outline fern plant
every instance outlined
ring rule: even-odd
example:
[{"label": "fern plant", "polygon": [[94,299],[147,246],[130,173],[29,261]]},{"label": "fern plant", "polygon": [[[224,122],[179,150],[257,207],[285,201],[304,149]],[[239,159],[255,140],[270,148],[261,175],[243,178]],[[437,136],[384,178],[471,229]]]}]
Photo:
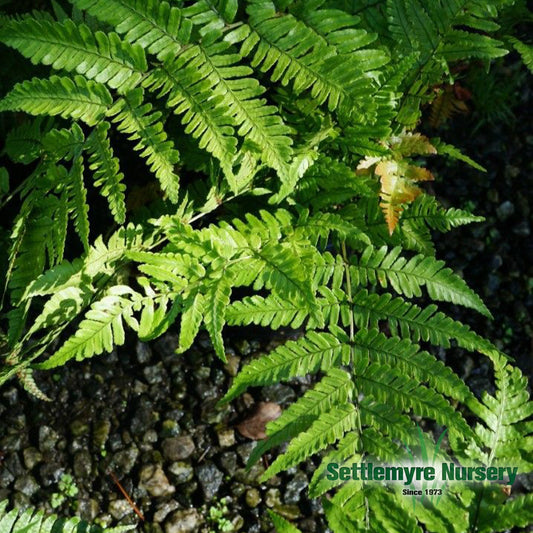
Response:
[{"label": "fern plant", "polygon": [[112,528],[105,528],[82,521],[77,518],[67,519],[60,518],[55,515],[46,515],[42,512],[30,508],[24,511],[13,509],[7,512],[7,500],[0,503],[0,531],[7,533],[48,533],[55,532],[60,533],[64,532],[111,533],[123,533],[127,531],[131,531],[136,526],[120,526]]},{"label": "fern plant", "polygon": [[[470,165],[472,173],[485,170],[454,146],[415,131],[427,105],[440,95],[434,89],[454,82],[454,63],[475,60],[491,64],[515,46],[527,57],[527,45],[500,30],[499,19],[513,10],[513,0],[466,0],[353,2],[278,0],[163,2],[152,0],[72,0],[72,8],[54,3],[54,12],[6,15],[0,19],[0,41],[51,73],[14,84],[0,102],[0,111],[16,112],[17,122],[7,135],[3,153],[11,160],[2,174],[3,205],[18,204],[8,233],[9,249],[4,279],[1,384],[16,376],[30,392],[44,399],[31,374],[103,354],[124,343],[128,327],[146,342],[173,327],[179,328],[179,353],[187,352],[202,327],[208,332],[217,356],[225,362],[223,326],[292,327],[302,335],[251,362],[238,374],[223,401],[231,401],[248,387],[271,384],[314,373],[317,383],[268,427],[268,437],[256,447],[250,461],[285,442],[289,444],[264,473],[265,479],[317,454],[323,454],[308,491],[321,500],[334,533],[358,531],[500,531],[532,523],[530,496],[507,497],[496,485],[453,486],[437,503],[426,500],[414,510],[394,486],[328,480],[327,465],[369,461],[393,462],[403,455],[400,440],[410,447],[417,442],[415,415],[449,428],[448,454],[465,465],[515,465],[523,472],[532,471],[533,429],[526,380],[497,347],[437,307],[463,306],[490,318],[492,313],[462,279],[436,257],[430,234],[483,219],[466,211],[444,207],[422,187],[433,177],[428,156],[444,155]],[[453,343],[493,362],[497,392],[478,399],[457,374],[434,355],[430,346],[449,348]],[[297,531],[281,517],[271,515],[278,531]],[[16,187],[6,191],[9,169]],[[19,179],[21,165],[28,165],[24,179]]]}]

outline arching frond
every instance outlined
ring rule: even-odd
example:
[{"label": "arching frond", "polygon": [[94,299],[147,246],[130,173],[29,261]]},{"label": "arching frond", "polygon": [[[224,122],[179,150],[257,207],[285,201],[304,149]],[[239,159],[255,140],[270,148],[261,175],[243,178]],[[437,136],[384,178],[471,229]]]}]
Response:
[{"label": "arching frond", "polygon": [[101,119],[112,102],[111,97],[105,86],[93,81],[89,81],[80,76],[66,77],[53,76],[49,79],[42,79],[34,78],[30,81],[25,81],[16,85],[0,102],[0,110],[21,111],[34,115],[59,115],[64,118],[80,119],[90,125],[94,125]]},{"label": "arching frond", "polygon": [[58,23],[43,17],[25,16],[19,19],[11,19],[0,28],[0,41],[18,50],[35,63],[50,65],[55,69],[74,72],[123,92],[130,90],[140,82],[147,67],[144,51],[139,45],[133,47],[120,39],[116,33],[92,32],[88,25],[78,25],[70,19]]}]

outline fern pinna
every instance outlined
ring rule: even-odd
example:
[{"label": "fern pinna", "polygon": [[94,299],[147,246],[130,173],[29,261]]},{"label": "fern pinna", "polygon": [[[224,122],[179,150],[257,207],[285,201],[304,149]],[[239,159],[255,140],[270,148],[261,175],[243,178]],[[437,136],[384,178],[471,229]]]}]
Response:
[{"label": "fern pinna", "polygon": [[29,508],[22,512],[17,509],[13,509],[7,512],[7,501],[3,500],[0,504],[0,530],[4,533],[49,533],[76,532],[99,533],[122,533],[133,530],[136,526],[119,526],[112,528],[103,528],[97,525],[92,525],[77,518],[73,518],[66,520],[55,515],[46,515],[42,512]]},{"label": "fern pinna", "polygon": [[[24,163],[30,169],[9,195],[6,169],[1,170],[3,205],[18,199],[18,212],[5,234],[10,246],[3,289],[2,365],[0,383],[17,376],[29,391],[43,398],[31,373],[105,353],[124,343],[127,327],[147,341],[178,325],[180,352],[187,352],[201,328],[207,330],[217,355],[225,361],[224,325],[297,328],[301,336],[252,361],[238,374],[223,401],[230,401],[246,389],[316,373],[316,384],[268,426],[268,437],[256,447],[250,461],[283,443],[289,444],[264,473],[264,479],[319,453],[323,457],[309,488],[311,496],[322,497],[328,522],[335,533],[358,531],[500,531],[532,523],[530,496],[508,496],[495,485],[453,485],[438,502],[426,499],[414,509],[395,487],[353,480],[342,483],[327,478],[327,465],[369,461],[395,462],[417,439],[416,415],[448,428],[448,454],[465,465],[516,465],[522,473],[532,470],[532,408],[521,373],[494,345],[438,308],[439,303],[464,306],[490,318],[490,311],[462,279],[436,258],[430,234],[483,219],[466,211],[444,207],[424,190],[424,182],[435,178],[427,167],[438,153],[459,160],[482,172],[483,168],[453,146],[414,131],[427,104],[439,97],[437,89],[453,82],[452,67],[457,61],[495,61],[514,46],[529,65],[527,44],[500,32],[499,19],[513,11],[513,0],[475,0],[354,2],[279,0],[162,2],[154,0],[72,0],[73,8],[53,2],[52,10],[1,17],[0,41],[52,73],[14,84],[0,102],[1,111],[20,112],[3,148],[10,169]],[[433,354],[432,346],[447,348],[454,344],[491,360],[496,376],[496,394],[477,398],[461,379]],[[298,531],[283,518],[271,514],[277,531]]]}]

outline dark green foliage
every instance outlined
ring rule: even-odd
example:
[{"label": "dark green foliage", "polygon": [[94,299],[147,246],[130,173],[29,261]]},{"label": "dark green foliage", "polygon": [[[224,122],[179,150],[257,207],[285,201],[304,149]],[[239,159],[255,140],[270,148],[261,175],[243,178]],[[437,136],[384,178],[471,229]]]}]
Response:
[{"label": "dark green foliage", "polygon": [[[179,328],[179,353],[188,350],[202,327],[208,332],[217,356],[225,361],[224,325],[300,329],[302,335],[251,361],[236,377],[223,401],[230,401],[247,389],[317,373],[316,384],[267,427],[268,438],[256,447],[250,460],[288,441],[288,445],[264,473],[265,479],[317,454],[324,456],[310,484],[310,496],[321,497],[329,525],[334,532],[437,532],[500,531],[532,522],[530,496],[506,497],[491,485],[454,486],[437,505],[427,499],[414,510],[396,488],[356,481],[329,481],[325,475],[327,462],[394,461],[402,456],[401,441],[412,446],[419,442],[414,416],[448,427],[448,454],[466,465],[516,464],[522,472],[532,471],[532,409],[525,378],[496,347],[437,306],[463,306],[490,318],[491,312],[462,278],[436,258],[431,233],[483,220],[467,211],[446,207],[413,183],[433,179],[426,156],[441,154],[471,166],[470,173],[485,170],[456,147],[414,132],[437,86],[453,81],[455,64],[473,61],[489,64],[515,48],[531,69],[530,45],[511,36],[513,0],[392,0],[369,2],[236,0],[175,3],[153,0],[72,0],[77,16],[38,12],[0,19],[0,41],[52,74],[14,84],[0,102],[0,111],[20,112],[6,137],[4,154],[11,160],[0,176],[0,198],[18,209],[2,240],[10,242],[3,285],[0,384],[17,375],[26,389],[44,399],[31,373],[106,353],[125,342],[128,327],[143,340],[155,339],[171,327]],[[431,348],[456,345],[493,362],[497,392],[479,399]],[[271,514],[278,531],[297,532],[284,518]],[[422,442],[434,443],[429,431]]]}]

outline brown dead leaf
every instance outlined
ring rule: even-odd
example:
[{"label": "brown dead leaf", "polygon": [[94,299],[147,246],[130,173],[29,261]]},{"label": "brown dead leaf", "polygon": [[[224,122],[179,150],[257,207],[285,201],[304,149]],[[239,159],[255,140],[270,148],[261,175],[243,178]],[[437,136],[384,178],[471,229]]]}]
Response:
[{"label": "brown dead leaf", "polygon": [[271,421],[277,419],[281,414],[281,408],[277,403],[271,402],[259,402],[252,416],[251,416],[239,423],[236,427],[240,434],[245,437],[254,440],[260,440],[266,438],[266,424]]}]

